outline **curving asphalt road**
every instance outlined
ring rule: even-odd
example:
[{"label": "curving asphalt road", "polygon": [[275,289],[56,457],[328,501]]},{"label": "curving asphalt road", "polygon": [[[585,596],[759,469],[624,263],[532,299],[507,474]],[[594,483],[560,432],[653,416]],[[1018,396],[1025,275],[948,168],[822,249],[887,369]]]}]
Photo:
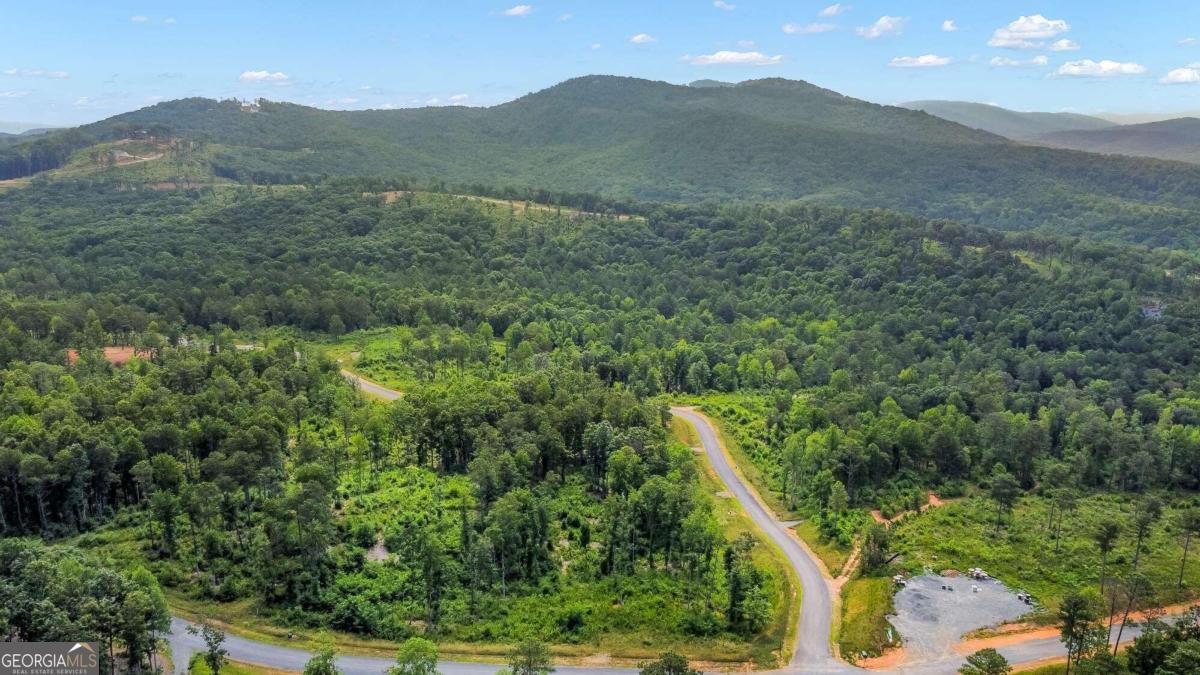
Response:
[{"label": "curving asphalt road", "polygon": [[387,401],[391,401],[403,397],[403,392],[390,389],[362,377],[346,369],[342,369],[340,373],[362,391]]},{"label": "curving asphalt road", "polygon": [[805,672],[825,672],[844,669],[846,665],[833,658],[830,642],[830,630],[832,615],[832,589],[818,562],[810,551],[789,533],[789,528],[778,520],[762,502],[757,494],[743,482],[723,450],[713,426],[706,418],[690,408],[674,407],[672,413],[690,423],[697,431],[708,459],[718,475],[754,522],[784,553],[797,574],[802,588],[801,608],[794,651],[789,665],[793,667],[803,666]]},{"label": "curving asphalt road", "polygon": [[[756,524],[783,551],[795,570],[802,587],[802,602],[794,652],[789,664],[775,673],[790,675],[813,673],[872,673],[849,665],[833,657],[830,643],[830,629],[832,617],[832,588],[815,557],[764,505],[755,491],[743,482],[723,450],[712,424],[692,408],[674,407],[672,413],[688,421],[697,431],[707,457],[721,479]],[[302,671],[312,652],[257,641],[229,633],[224,645],[230,659],[282,670]],[[1000,648],[1000,652],[1013,664],[1065,657],[1063,645],[1055,638],[1044,638]],[[174,616],[168,642],[171,648],[177,673],[185,673],[190,656],[204,650],[203,639],[187,632],[189,621]],[[956,673],[964,658],[951,652],[930,660],[900,666],[890,672],[908,675],[936,675]],[[347,675],[378,675],[395,663],[391,658],[362,656],[339,656],[338,668]],[[493,675],[502,666],[495,664],[445,661],[438,664],[443,675]],[[556,671],[568,675],[632,675],[637,670],[626,668],[563,666]],[[402,393],[385,388],[347,371],[341,372],[366,392],[388,400],[400,398]],[[1141,632],[1139,628],[1126,627],[1122,640],[1128,642]]]}]

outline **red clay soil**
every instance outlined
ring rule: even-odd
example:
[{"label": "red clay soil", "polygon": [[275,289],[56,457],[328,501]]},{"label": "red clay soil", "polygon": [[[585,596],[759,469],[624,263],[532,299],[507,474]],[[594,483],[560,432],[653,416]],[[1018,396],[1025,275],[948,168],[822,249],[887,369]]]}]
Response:
[{"label": "red clay soil", "polygon": [[[997,629],[999,634],[991,637],[967,639],[955,646],[955,652],[961,654],[969,654],[984,648],[995,648],[1013,645],[1036,639],[1059,637],[1061,630],[1057,627],[1041,627],[1026,623],[1016,623],[1003,625]],[[1152,614],[1156,616],[1181,614],[1197,603],[1181,603],[1147,611],[1131,612],[1129,616],[1129,622],[1141,622]],[[1113,617],[1114,625],[1121,621],[1121,613]]]},{"label": "red clay soil", "polygon": [[[891,524],[905,517],[914,513],[912,510],[905,511],[895,515],[890,519],[885,518],[880,510],[872,510],[871,515],[875,522],[882,524]],[[928,492],[927,495],[928,500],[926,504],[922,505],[920,509],[922,513],[931,508],[936,508],[944,505],[946,501],[941,499],[934,492]]]},{"label": "red clay soil", "polygon": [[906,663],[908,657],[904,648],[901,646],[888,649],[880,656],[859,660],[854,664],[864,669],[873,670],[892,671],[897,669]]},{"label": "red clay soil", "polygon": [[[111,346],[103,348],[103,354],[104,358],[114,365],[121,366],[126,364],[132,357],[136,356],[143,359],[150,359],[151,353],[146,350],[137,350],[132,346]],[[79,357],[79,351],[70,348],[67,353],[67,357],[69,365],[74,365],[77,361]]]}]

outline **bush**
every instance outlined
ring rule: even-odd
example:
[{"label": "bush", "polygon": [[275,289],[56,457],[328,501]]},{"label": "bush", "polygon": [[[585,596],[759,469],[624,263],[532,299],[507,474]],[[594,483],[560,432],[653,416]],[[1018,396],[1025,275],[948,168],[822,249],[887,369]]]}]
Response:
[{"label": "bush", "polygon": [[698,637],[712,637],[722,632],[724,622],[714,611],[700,610],[685,615],[681,623],[681,630],[688,635]]}]

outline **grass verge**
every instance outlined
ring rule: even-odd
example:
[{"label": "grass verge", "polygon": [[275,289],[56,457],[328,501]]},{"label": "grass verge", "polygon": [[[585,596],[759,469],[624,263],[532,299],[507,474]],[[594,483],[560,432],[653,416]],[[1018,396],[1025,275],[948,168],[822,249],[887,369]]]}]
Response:
[{"label": "grass verge", "polygon": [[841,616],[841,626],[838,642],[843,657],[853,662],[859,658],[879,656],[890,646],[899,644],[898,634],[885,617],[894,611],[893,598],[893,586],[890,579],[883,577],[859,577],[846,582],[842,589]]}]

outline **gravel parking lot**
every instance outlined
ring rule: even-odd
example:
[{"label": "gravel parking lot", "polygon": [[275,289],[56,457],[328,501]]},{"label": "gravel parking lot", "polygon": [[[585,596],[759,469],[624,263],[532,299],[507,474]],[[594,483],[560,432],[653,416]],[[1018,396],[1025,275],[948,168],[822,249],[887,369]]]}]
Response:
[{"label": "gravel parking lot", "polygon": [[[978,581],[965,577],[946,577],[934,575],[925,575],[909,579],[906,586],[895,595],[896,615],[889,618],[899,632],[912,662],[950,655],[954,646],[964,634],[977,629],[1017,619],[1031,611],[1032,607],[1019,600],[1016,594],[997,580]],[[944,591],[943,584],[953,589]]]}]

